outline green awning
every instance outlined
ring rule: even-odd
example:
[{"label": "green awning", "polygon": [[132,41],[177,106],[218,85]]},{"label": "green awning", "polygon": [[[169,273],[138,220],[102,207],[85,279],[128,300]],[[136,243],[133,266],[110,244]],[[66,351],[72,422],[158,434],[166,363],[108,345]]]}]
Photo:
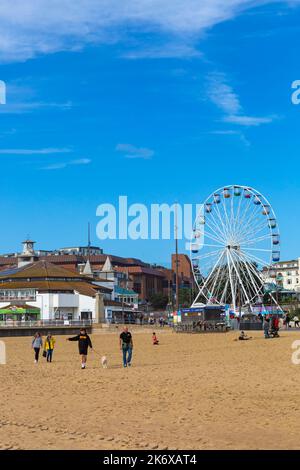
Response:
[{"label": "green awning", "polygon": [[0,308],[0,314],[9,314],[11,315],[18,314],[22,315],[27,314],[40,314],[40,309],[36,307],[28,306],[19,306],[21,307],[13,306],[6,306],[2,308]]}]

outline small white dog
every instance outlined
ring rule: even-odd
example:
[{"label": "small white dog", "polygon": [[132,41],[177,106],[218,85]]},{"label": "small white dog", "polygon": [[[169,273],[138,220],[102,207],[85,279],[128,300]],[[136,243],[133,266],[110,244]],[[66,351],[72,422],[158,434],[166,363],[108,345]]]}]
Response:
[{"label": "small white dog", "polygon": [[108,363],[107,358],[106,356],[102,356],[101,361],[102,367],[104,368],[108,368]]}]

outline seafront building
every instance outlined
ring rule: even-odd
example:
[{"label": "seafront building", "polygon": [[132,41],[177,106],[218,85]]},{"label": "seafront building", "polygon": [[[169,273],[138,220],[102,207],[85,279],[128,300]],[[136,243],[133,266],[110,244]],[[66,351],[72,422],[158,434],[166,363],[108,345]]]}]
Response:
[{"label": "seafront building", "polygon": [[112,289],[94,283],[92,278],[83,275],[42,260],[3,271],[0,276],[0,320],[58,320],[66,320],[64,321],[93,319],[100,322],[104,317],[104,299],[111,299]]},{"label": "seafront building", "polygon": [[277,262],[273,264],[271,269],[267,270],[263,270],[263,274],[265,279],[265,282],[276,285],[278,289],[286,293],[291,293],[300,294],[300,258],[290,260]]},{"label": "seafront building", "polygon": [[[91,246],[63,248],[55,251],[45,250],[35,250],[35,244],[33,240],[28,239],[23,242],[23,250],[19,253],[11,253],[0,256],[0,320],[29,320],[33,319],[70,321],[77,320],[110,321],[130,318],[143,313],[153,295],[160,294],[168,297],[170,305],[174,301],[175,281],[174,271],[160,266],[154,266],[134,258],[125,258],[104,254],[100,248]],[[188,272],[186,259],[182,259],[185,263],[185,269],[180,271],[180,286],[190,288],[193,284],[192,271]]]}]

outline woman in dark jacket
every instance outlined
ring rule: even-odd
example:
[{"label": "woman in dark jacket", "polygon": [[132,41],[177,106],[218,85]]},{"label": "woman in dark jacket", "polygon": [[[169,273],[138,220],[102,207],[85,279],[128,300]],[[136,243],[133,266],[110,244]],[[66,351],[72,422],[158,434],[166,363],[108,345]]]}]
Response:
[{"label": "woman in dark jacket", "polygon": [[84,369],[86,368],[87,356],[89,346],[92,350],[92,343],[90,338],[86,331],[86,329],[80,329],[80,334],[74,337],[69,338],[66,340],[73,341],[78,341],[79,354],[81,355],[81,368]]}]

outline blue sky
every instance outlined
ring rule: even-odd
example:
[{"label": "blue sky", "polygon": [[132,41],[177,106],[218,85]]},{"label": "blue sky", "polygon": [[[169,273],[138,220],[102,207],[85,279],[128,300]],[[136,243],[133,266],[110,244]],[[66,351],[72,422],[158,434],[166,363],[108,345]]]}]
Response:
[{"label": "blue sky", "polygon": [[279,220],[282,242],[282,258],[300,256],[298,225],[300,214],[299,156],[300,142],[300,107],[291,104],[291,83],[300,77],[296,46],[300,27],[300,1],[227,0],[192,0],[86,1],[53,0],[51,11],[47,10],[47,1],[17,1],[12,11],[9,1],[3,0],[0,7],[0,78],[7,84],[7,104],[0,106],[0,140],[2,229],[0,233],[0,252],[19,250],[21,240],[29,234],[45,249],[86,243],[87,221],[92,223],[92,242],[112,254],[137,257],[154,262],[169,262],[173,241],[96,240],[96,207],[102,203],[117,203],[119,195],[128,195],[128,203],[200,203],[216,188],[232,183],[253,186],[270,200]]}]

